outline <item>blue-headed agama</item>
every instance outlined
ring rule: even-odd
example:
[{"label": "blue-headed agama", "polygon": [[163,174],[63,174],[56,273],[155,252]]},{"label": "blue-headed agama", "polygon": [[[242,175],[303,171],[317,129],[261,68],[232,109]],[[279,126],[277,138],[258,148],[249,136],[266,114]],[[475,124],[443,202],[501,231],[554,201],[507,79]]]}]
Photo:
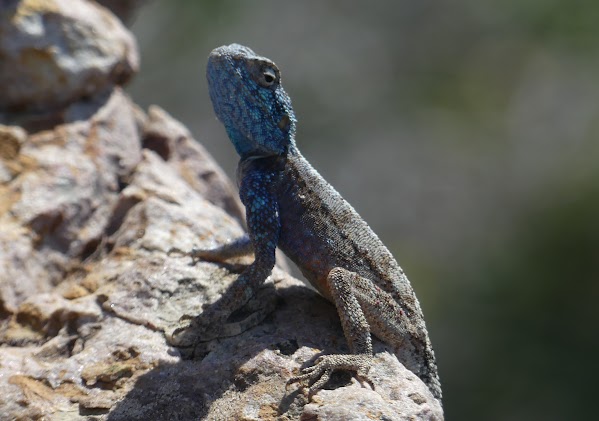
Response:
[{"label": "blue-headed agama", "polygon": [[281,84],[280,71],[272,61],[241,45],[233,44],[216,48],[209,56],[207,74],[210,95],[216,115],[221,122],[240,157],[238,172],[241,199],[246,208],[247,235],[215,249],[205,250],[195,249],[188,253],[192,258],[220,262],[233,257],[254,254],[256,260],[245,269],[217,302],[200,315],[214,326],[249,301],[270,274],[275,264],[275,251],[277,246],[294,262],[313,286],[336,307],[351,354],[322,355],[313,364],[287,383],[308,381],[310,396],[323,387],[334,370],[351,370],[359,380],[371,383],[368,373],[373,361],[371,333],[392,347],[401,362],[421,379],[440,402],[442,394],[435,358],[419,303],[406,276],[392,255],[368,225],[331,185],[327,183],[301,154],[295,143],[296,120],[290,99]]}]

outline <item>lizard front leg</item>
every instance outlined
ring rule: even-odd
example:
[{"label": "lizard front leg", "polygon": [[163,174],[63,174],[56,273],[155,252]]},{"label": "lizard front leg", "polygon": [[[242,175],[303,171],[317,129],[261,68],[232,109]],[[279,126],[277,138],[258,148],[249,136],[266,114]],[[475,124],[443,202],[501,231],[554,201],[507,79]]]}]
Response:
[{"label": "lizard front leg", "polygon": [[[249,251],[254,250],[255,259],[227,289],[218,300],[206,308],[194,321],[191,327],[175,330],[171,336],[171,343],[182,346],[189,346],[194,342],[205,342],[218,337],[233,336],[259,323],[269,313],[273,310],[274,305],[265,305],[256,309],[247,319],[229,326],[225,325],[228,317],[254,297],[260,287],[271,273],[275,263],[275,251],[279,236],[280,226],[276,198],[272,191],[272,184],[268,173],[257,171],[246,174],[241,185],[240,194],[242,201],[246,207],[246,216],[248,228],[247,240],[243,238],[213,250],[195,250],[188,254],[194,258],[218,261],[245,254]],[[194,329],[195,334],[190,334],[189,329]]]},{"label": "lizard front leg", "polygon": [[362,278],[357,274],[342,268],[338,267],[331,270],[327,277],[327,284],[341,320],[342,327],[350,348],[351,354],[338,354],[321,356],[316,361],[314,365],[303,370],[301,374],[288,380],[287,384],[307,380],[312,384],[309,388],[310,397],[323,386],[329,379],[334,370],[348,370],[355,371],[358,380],[368,382],[374,390],[373,385],[367,374],[372,364],[372,342],[369,326],[354,289],[354,285],[361,282]]}]

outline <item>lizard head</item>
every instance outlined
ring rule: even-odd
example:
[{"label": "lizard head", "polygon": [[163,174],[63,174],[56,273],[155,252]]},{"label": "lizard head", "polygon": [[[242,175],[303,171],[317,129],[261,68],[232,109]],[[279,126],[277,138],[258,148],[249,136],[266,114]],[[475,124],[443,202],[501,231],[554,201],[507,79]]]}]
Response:
[{"label": "lizard head", "polygon": [[284,155],[294,143],[295,125],[296,121],[289,97],[281,85],[280,72],[276,65],[269,59],[257,55],[249,48],[236,44],[215,48],[208,57],[207,76],[210,96],[217,117],[224,125],[229,136],[241,158]]}]

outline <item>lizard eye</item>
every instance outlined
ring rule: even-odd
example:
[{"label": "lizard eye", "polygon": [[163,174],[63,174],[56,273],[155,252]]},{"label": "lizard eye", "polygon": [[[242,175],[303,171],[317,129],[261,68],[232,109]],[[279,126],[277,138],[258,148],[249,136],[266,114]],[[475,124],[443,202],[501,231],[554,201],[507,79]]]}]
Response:
[{"label": "lizard eye", "polygon": [[280,80],[280,74],[278,68],[272,62],[265,60],[254,60],[246,63],[247,69],[250,76],[255,83],[264,88],[274,89]]},{"label": "lizard eye", "polygon": [[277,78],[276,73],[272,68],[268,67],[263,70],[262,76],[260,79],[261,85],[265,87],[269,87],[273,85],[276,81]]}]

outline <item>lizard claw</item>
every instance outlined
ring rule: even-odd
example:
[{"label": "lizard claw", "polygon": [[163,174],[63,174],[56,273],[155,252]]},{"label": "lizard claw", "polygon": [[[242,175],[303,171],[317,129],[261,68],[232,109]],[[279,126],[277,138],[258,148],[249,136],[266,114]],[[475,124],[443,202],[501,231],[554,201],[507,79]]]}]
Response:
[{"label": "lizard claw", "polygon": [[323,387],[330,378],[333,371],[338,370],[348,370],[355,371],[357,379],[362,385],[364,381],[369,384],[374,391],[374,385],[367,374],[372,362],[372,357],[367,355],[340,355],[327,355],[319,357],[312,366],[302,369],[300,374],[289,379],[286,384],[286,388],[290,384],[307,380],[309,385],[309,397],[312,397],[317,391]]},{"label": "lizard claw", "polygon": [[302,382],[307,379],[310,385],[310,396],[318,389],[322,387],[330,377],[333,370],[331,367],[327,367],[326,364],[322,364],[321,356],[316,361],[314,365],[308,367],[301,370],[300,374],[291,378],[287,381],[286,386],[296,382]]}]

